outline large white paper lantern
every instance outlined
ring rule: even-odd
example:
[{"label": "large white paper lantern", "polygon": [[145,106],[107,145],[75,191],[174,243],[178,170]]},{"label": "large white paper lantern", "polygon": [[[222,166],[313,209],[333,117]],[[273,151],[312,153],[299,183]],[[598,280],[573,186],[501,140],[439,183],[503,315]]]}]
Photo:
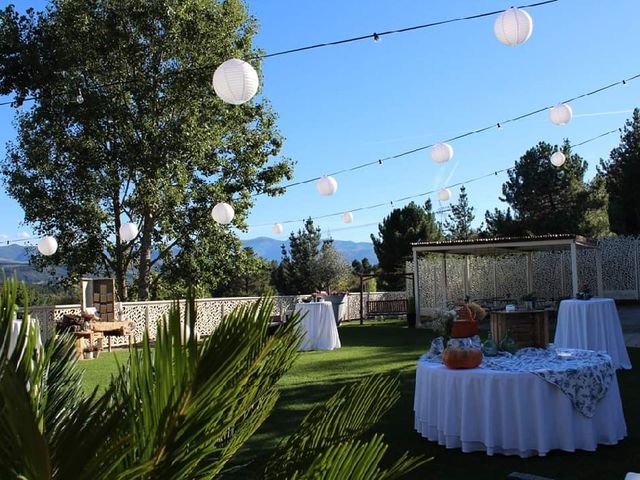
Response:
[{"label": "large white paper lantern", "polygon": [[280,234],[282,233],[284,229],[282,224],[278,223],[275,223],[272,228],[272,232],[275,234]]},{"label": "large white paper lantern", "polygon": [[561,152],[556,152],[551,156],[550,161],[555,167],[560,167],[564,164],[566,160],[566,156]]},{"label": "large white paper lantern", "polygon": [[323,176],[317,181],[316,186],[317,190],[321,195],[325,196],[329,196],[335,194],[337,190],[338,186],[337,181],[331,176]]},{"label": "large white paper lantern", "polygon": [[57,251],[58,245],[57,240],[52,236],[45,236],[38,242],[37,247],[38,251],[45,256],[49,256],[53,255]]},{"label": "large white paper lantern", "polygon": [[234,217],[234,211],[233,207],[229,204],[225,202],[220,202],[214,206],[211,212],[212,218],[218,223],[225,225],[230,224]]},{"label": "large white paper lantern", "polygon": [[342,222],[348,224],[353,222],[353,214],[350,212],[345,212],[342,216]]},{"label": "large white paper lantern", "polygon": [[216,93],[224,102],[236,105],[238,105],[248,102],[257,92],[259,85],[259,80],[256,70],[248,63],[239,59],[230,59],[218,66],[214,72],[212,84]]},{"label": "large white paper lantern", "polygon": [[494,24],[494,31],[495,35],[500,42],[509,46],[513,46],[521,44],[527,41],[531,36],[533,29],[533,22],[531,16],[524,10],[513,7],[511,7],[499,15]]},{"label": "large white paper lantern", "polygon": [[570,122],[573,114],[572,109],[568,104],[560,103],[550,109],[549,114],[550,121],[556,125],[564,125]]},{"label": "large white paper lantern", "polygon": [[437,197],[439,201],[447,201],[450,199],[451,195],[451,191],[446,188],[442,188],[444,189],[440,189],[437,193]]},{"label": "large white paper lantern", "polygon": [[138,236],[138,228],[136,224],[131,222],[128,222],[121,225],[119,229],[120,239],[125,242],[129,242]]},{"label": "large white paper lantern", "polygon": [[434,162],[441,164],[448,162],[453,157],[454,153],[453,148],[450,144],[446,143],[436,143],[431,149],[431,157]]}]

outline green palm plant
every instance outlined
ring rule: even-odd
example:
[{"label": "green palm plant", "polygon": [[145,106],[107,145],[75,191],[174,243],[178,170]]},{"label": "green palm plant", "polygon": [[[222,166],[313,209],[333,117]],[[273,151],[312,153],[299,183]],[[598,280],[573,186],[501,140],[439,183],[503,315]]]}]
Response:
[{"label": "green palm plant", "polygon": [[[266,334],[274,301],[268,298],[231,312],[202,344],[188,333],[195,331],[195,303],[190,299],[182,312],[177,304],[164,321],[158,324],[154,348],[146,334],[140,346],[132,346],[130,358],[103,392],[82,393],[82,377],[73,348],[73,339],[66,335],[55,336],[43,346],[37,323],[25,320],[19,326],[15,321],[18,285],[16,279],[6,281],[0,298],[0,479],[201,479],[217,477],[236,452],[270,414],[278,398],[278,381],[296,360],[299,340],[295,318],[271,336]],[[342,389],[306,416],[299,431],[283,442],[266,467],[265,478],[311,478],[390,479],[399,477],[427,460],[406,455],[382,469],[386,447],[380,434],[366,441],[361,437],[398,399],[398,379],[374,376]]]}]

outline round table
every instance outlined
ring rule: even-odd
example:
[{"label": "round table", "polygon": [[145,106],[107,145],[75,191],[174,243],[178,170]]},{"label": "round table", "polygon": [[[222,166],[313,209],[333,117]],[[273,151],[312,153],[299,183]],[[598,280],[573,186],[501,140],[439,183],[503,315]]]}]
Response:
[{"label": "round table", "polygon": [[611,357],[615,368],[631,369],[631,364],[625,344],[615,302],[609,298],[593,298],[589,300],[563,300],[559,305],[554,343],[556,347],[572,348],[606,351]]},{"label": "round table", "polygon": [[598,444],[614,445],[626,436],[626,428],[618,386],[615,374],[604,397],[598,402],[594,416],[587,418],[574,409],[571,401],[560,389],[535,375],[525,371],[518,372],[502,371],[480,368],[465,370],[452,370],[439,363],[421,360],[417,367],[414,403],[415,419],[415,428],[422,436],[449,448],[461,448],[463,452],[484,451],[489,455],[500,454],[527,457],[535,455],[544,456],[547,452],[557,449],[567,451],[583,450],[594,451]]},{"label": "round table", "polygon": [[323,302],[303,303],[299,303],[295,305],[295,311],[299,313],[302,317],[298,325],[301,330],[304,334],[299,350],[307,351],[310,350],[332,350],[341,347],[338,331],[331,302]]}]

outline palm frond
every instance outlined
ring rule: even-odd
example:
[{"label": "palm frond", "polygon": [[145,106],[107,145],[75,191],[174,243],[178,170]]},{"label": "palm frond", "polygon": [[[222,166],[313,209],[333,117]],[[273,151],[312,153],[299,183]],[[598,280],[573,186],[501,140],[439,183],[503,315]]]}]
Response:
[{"label": "palm frond", "polygon": [[333,445],[319,455],[303,473],[296,472],[291,478],[295,480],[309,480],[313,479],[334,480],[390,480],[401,477],[428,460],[418,458],[410,458],[406,455],[401,458],[388,470],[381,469],[380,464],[388,447],[383,442],[382,435],[375,435],[370,441],[364,442],[353,440]]},{"label": "palm frond", "polygon": [[334,445],[346,441],[356,439],[373,426],[391,407],[399,397],[397,378],[375,375],[363,379],[352,385],[343,387],[326,402],[313,408],[304,418],[298,430],[281,445],[268,463],[265,473],[265,478],[287,478],[304,465],[308,465],[312,459]]},{"label": "palm frond", "polygon": [[[267,338],[267,330],[273,305],[271,298],[237,309],[226,317],[208,339],[199,347],[193,337],[186,338],[184,327],[180,327],[180,312],[176,306],[165,321],[158,325],[155,350],[151,349],[148,335],[143,339],[142,348],[133,348],[129,366],[120,373],[121,381],[115,383],[120,392],[115,396],[125,399],[124,411],[131,426],[131,448],[128,458],[128,469],[135,469],[139,462],[151,462],[153,467],[149,474],[155,478],[209,478],[219,472],[230,457],[267,417],[277,399],[276,382],[289,369],[297,355],[298,336],[292,323],[280,330],[276,336]],[[185,322],[192,324],[196,311],[192,305],[187,308]],[[134,470],[122,472],[125,477]]]}]

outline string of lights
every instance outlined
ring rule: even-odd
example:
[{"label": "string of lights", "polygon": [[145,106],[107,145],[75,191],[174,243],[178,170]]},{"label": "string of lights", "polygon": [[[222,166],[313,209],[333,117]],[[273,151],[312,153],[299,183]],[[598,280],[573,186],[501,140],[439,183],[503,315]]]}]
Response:
[{"label": "string of lights", "polygon": [[[346,173],[355,171],[372,166],[381,165],[385,162],[398,159],[404,157],[426,150],[433,147],[435,143],[421,146],[389,156],[343,169],[327,174],[332,177]],[[455,141],[493,129],[501,129],[504,125],[518,121],[549,110],[553,105],[539,108],[523,114],[490,125],[466,132],[444,140],[447,143]],[[630,82],[640,77],[640,73],[620,81],[614,82],[568,99],[560,103],[567,104],[583,98],[597,94],[617,86],[626,86]],[[323,176],[317,176],[309,179],[293,182],[280,187],[287,189],[293,187],[311,183],[320,180]],[[262,196],[266,192],[260,192],[252,195],[252,197]],[[603,136],[618,131],[614,130],[604,134]]]},{"label": "string of lights", "polygon": [[[491,177],[495,176],[508,171],[514,167],[509,167],[490,172],[482,175],[458,182],[436,189],[387,201],[352,209],[348,209],[337,212],[311,217],[306,217],[302,219],[287,220],[277,222],[280,224],[287,224],[303,222],[308,218],[316,220],[339,216],[343,215],[345,211],[356,212],[391,206],[395,204],[434,194],[443,189],[450,189],[469,184]],[[574,144],[571,144],[571,148],[583,145],[609,135],[620,132],[622,129],[614,129]],[[273,222],[269,223],[249,225],[249,228],[255,228],[272,226]]]},{"label": "string of lights", "polygon": [[[325,42],[268,53],[254,55],[248,58],[248,60],[260,60],[329,47],[347,44],[361,41],[370,40],[379,41],[382,37],[399,34],[455,23],[479,19],[496,15],[501,13],[505,10],[495,10],[477,14],[443,20],[417,25],[367,34],[331,41]],[[204,70],[212,70],[218,66],[214,64],[208,64],[197,66],[184,68],[171,72],[171,75],[178,75],[198,72]],[[134,78],[130,78],[106,83],[101,85],[101,88],[106,88],[140,82],[140,79]],[[547,0],[524,5],[517,7],[521,9],[526,8],[534,8],[558,2],[560,0]],[[38,100],[43,96],[31,96],[22,100],[23,103]],[[15,101],[0,102],[0,106],[13,106]],[[48,95],[54,97],[58,95]],[[79,97],[83,97],[80,93]]]}]

